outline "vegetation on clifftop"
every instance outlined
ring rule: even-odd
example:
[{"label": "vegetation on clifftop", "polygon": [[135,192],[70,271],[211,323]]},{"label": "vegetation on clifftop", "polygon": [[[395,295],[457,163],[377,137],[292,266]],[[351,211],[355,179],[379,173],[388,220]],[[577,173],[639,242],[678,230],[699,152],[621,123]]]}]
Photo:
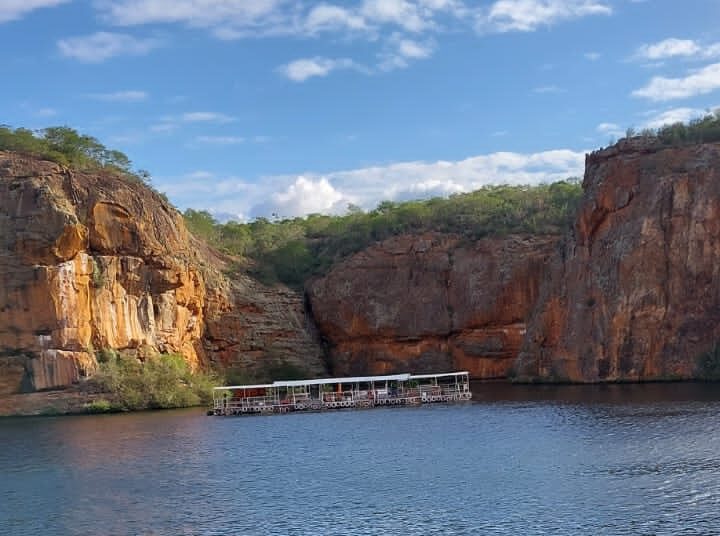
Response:
[{"label": "vegetation on clifftop", "polygon": [[81,134],[69,127],[63,126],[50,127],[34,131],[23,128],[13,129],[6,125],[0,125],[0,150],[9,151],[40,157],[80,170],[106,170],[115,172],[130,179],[147,183],[149,179],[149,174],[143,170],[134,171],[130,160],[123,152],[107,148],[94,137]]},{"label": "vegetation on clifftop", "polygon": [[570,226],[581,194],[581,186],[576,178],[547,185],[531,186],[488,186],[473,192],[442,198],[402,202],[383,201],[373,210],[366,212],[350,205],[347,214],[340,216],[313,214],[303,218],[272,220],[260,218],[248,223],[219,223],[206,211],[187,210],[184,215],[186,223],[193,233],[224,252],[251,260],[253,274],[265,283],[282,282],[293,287],[301,287],[310,276],[324,274],[333,263],[363,249],[372,243],[402,234],[432,231],[457,234],[470,240],[513,233],[544,235],[562,233]]},{"label": "vegetation on clifftop", "polygon": [[687,123],[678,122],[663,126],[657,129],[644,129],[638,133],[633,129],[628,129],[627,134],[627,138],[641,137],[656,141],[662,145],[671,146],[677,146],[690,144],[716,142],[720,141],[720,108],[712,113],[707,114],[703,117],[692,120]]}]

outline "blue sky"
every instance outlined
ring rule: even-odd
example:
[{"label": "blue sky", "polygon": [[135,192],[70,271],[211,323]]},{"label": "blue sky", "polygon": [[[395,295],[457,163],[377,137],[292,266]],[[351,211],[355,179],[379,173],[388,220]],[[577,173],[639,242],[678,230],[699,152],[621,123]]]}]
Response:
[{"label": "blue sky", "polygon": [[4,68],[0,93],[0,123],[31,128],[66,124],[127,153],[138,168],[150,170],[154,184],[182,209],[192,207],[245,219],[257,216],[293,216],[316,212],[342,212],[349,202],[370,209],[383,199],[404,199],[468,191],[489,183],[535,183],[582,174],[585,152],[606,145],[630,127],[641,128],[694,117],[720,105],[720,0],[357,0],[338,2],[271,0],[0,0],[0,59]]}]

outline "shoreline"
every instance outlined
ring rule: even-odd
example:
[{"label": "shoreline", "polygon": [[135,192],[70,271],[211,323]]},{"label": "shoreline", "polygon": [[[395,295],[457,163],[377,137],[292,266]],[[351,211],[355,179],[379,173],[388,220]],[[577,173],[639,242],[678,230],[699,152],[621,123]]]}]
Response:
[{"label": "shoreline", "polygon": [[[671,385],[683,386],[682,390],[686,390],[694,386],[720,386],[720,382],[695,379],[659,379],[643,381],[622,381],[583,383],[561,382],[532,382],[524,383],[503,379],[492,379],[488,380],[471,380],[471,385],[479,386],[484,385],[485,389],[473,389],[473,402],[487,402],[488,398],[512,401],[556,399],[578,402],[591,401],[597,394],[620,388],[663,387]],[[99,400],[107,400],[111,398],[110,393],[89,393],[84,391],[79,386],[64,390],[35,392],[9,395],[0,398],[0,419],[42,417],[122,414],[197,408],[207,409],[206,405],[198,405],[169,408],[149,408],[137,410],[123,410],[93,411],[89,409],[88,405]],[[551,394],[564,395],[584,395],[586,396],[547,397]]]}]

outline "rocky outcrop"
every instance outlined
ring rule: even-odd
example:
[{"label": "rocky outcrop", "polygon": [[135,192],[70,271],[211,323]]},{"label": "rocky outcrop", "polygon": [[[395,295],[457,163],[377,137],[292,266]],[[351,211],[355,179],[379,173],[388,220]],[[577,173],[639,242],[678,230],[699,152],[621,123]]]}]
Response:
[{"label": "rocky outcrop", "polygon": [[302,294],[281,285],[269,287],[243,274],[235,274],[232,278],[216,280],[207,296],[206,317],[206,327],[203,339],[205,349],[218,367],[240,374],[242,380],[253,382],[274,380],[291,371],[292,376],[317,377],[327,373],[323,350],[312,318],[307,315]]},{"label": "rocky outcrop", "polygon": [[201,275],[192,262],[193,255],[181,216],[163,199],[143,185],[112,174],[77,173],[50,162],[0,152],[0,357],[0,393],[63,388],[92,373],[96,367],[95,352],[104,349],[121,349],[130,352],[180,352],[196,367],[203,359],[201,339],[205,290]]},{"label": "rocky outcrop", "polygon": [[484,239],[468,244],[456,236],[430,233],[419,236],[408,235],[392,238],[369,248],[336,265],[327,276],[311,283],[307,290],[313,317],[328,346],[331,372],[337,375],[443,371],[461,369],[470,371],[474,378],[501,378],[506,376],[516,357],[525,332],[525,321],[537,298],[546,260],[553,250],[557,238],[514,236]]},{"label": "rocky outcrop", "polygon": [[251,374],[274,363],[291,363],[313,375],[324,372],[321,347],[303,316],[303,296],[284,288],[267,288],[242,275],[231,283],[223,274],[224,261],[190,236],[179,212],[144,184],[115,174],[75,172],[48,161],[0,152],[0,395],[65,388],[92,374],[97,366],[96,353],[111,349],[142,359],[154,353],[181,353],[194,368],[208,362],[241,369]]},{"label": "rocky outcrop", "polygon": [[572,232],[553,261],[537,307],[531,319],[517,368],[521,378],[585,382],[693,378],[696,374],[697,357],[713,348],[720,339],[720,143],[668,148],[657,147],[638,140],[630,140],[587,156],[583,200]]}]

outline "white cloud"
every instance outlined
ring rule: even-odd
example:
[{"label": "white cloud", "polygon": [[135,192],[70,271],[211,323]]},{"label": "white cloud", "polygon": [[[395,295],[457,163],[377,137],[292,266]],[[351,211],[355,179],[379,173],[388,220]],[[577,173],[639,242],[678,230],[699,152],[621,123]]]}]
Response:
[{"label": "white cloud", "polygon": [[646,98],[653,101],[665,101],[685,98],[710,93],[720,88],[720,63],[715,63],[698,70],[693,71],[684,78],[668,78],[659,76],[653,77],[647,85],[634,91],[632,96]]},{"label": "white cloud", "polygon": [[364,17],[345,8],[327,4],[321,4],[312,8],[308,14],[305,21],[305,27],[308,32],[312,34],[322,31],[340,31],[344,29],[357,30],[367,30],[368,26]]},{"label": "white cloud", "polygon": [[585,59],[589,60],[590,61],[596,61],[600,59],[601,58],[601,54],[597,52],[588,52],[584,54]]},{"label": "white cloud", "polygon": [[596,128],[597,132],[603,135],[606,135],[618,138],[624,136],[625,134],[624,130],[617,124],[608,122],[604,122],[599,124]]},{"label": "white cloud", "polygon": [[245,142],[245,138],[236,136],[199,136],[195,138],[198,142],[202,143],[220,145],[232,145],[241,144]]},{"label": "white cloud", "polygon": [[201,111],[199,112],[187,112],[181,115],[179,119],[184,122],[204,122],[227,123],[235,121],[235,118],[222,113],[214,112]]},{"label": "white cloud", "polygon": [[531,92],[538,94],[555,94],[564,93],[565,91],[564,89],[559,87],[555,85],[548,85],[546,86],[542,86],[534,88]]},{"label": "white cloud", "polygon": [[420,12],[417,5],[406,0],[364,0],[361,9],[361,13],[370,20],[380,23],[390,23],[395,24],[407,31],[412,32],[419,32],[433,26],[431,20],[424,18]]},{"label": "white cloud", "polygon": [[70,0],[2,0],[0,3],[0,23],[8,22],[19,19],[31,12],[37,9],[50,7],[54,7],[69,1]]},{"label": "white cloud", "polygon": [[337,213],[342,211],[350,201],[334,188],[326,178],[313,179],[300,176],[283,191],[272,194],[269,202],[260,207],[255,207],[254,211],[262,210],[266,215],[277,214],[281,217],[291,217],[300,216],[312,213]]},{"label": "white cloud", "polygon": [[264,177],[255,184],[241,178],[217,178],[204,171],[202,175],[168,179],[157,184],[181,207],[210,208],[222,212],[255,216],[269,216],[275,213],[284,218],[316,212],[331,213],[342,212],[350,202],[367,209],[374,208],[381,201],[428,197],[469,191],[491,184],[536,184],[582,175],[584,167],[584,153],[567,150],[555,150],[529,154],[502,152],[476,156],[457,161],[407,162],[320,174],[306,173],[295,175]]},{"label": "white cloud", "polygon": [[399,34],[394,34],[389,40],[385,51],[380,54],[378,68],[383,71],[389,71],[408,67],[410,61],[429,58],[433,53],[435,46],[434,42],[430,41],[422,42],[406,38]]},{"label": "white cloud", "polygon": [[279,16],[279,8],[286,2],[279,0],[120,0],[112,2],[104,2],[100,5],[107,21],[116,25],[124,26],[165,23],[182,23],[192,26],[206,27],[231,25],[240,28],[259,29],[273,23]]},{"label": "white cloud", "polygon": [[119,91],[108,93],[89,94],[88,97],[98,100],[109,102],[137,102],[146,100],[148,96],[147,92],[136,90],[127,90],[123,91]]},{"label": "white cloud", "polygon": [[295,60],[278,68],[279,72],[289,79],[296,82],[303,82],[312,77],[324,77],[334,70],[343,69],[362,69],[351,60],[346,58],[335,59],[318,57]]},{"label": "white cloud", "polygon": [[127,34],[104,32],[98,32],[92,35],[72,37],[58,41],[57,45],[62,55],[88,63],[99,63],[116,56],[127,55],[137,56],[146,54],[161,45],[157,39],[140,39]]},{"label": "white cloud", "polygon": [[565,20],[570,20],[593,15],[612,15],[612,9],[607,3],[593,0],[497,0],[491,6],[480,11],[476,25],[477,31],[486,32],[534,31],[543,26],[549,26]]},{"label": "white cloud", "polygon": [[693,119],[703,117],[709,113],[705,110],[695,108],[683,107],[671,109],[658,113],[652,113],[642,125],[643,128],[660,128],[667,125],[671,125],[679,122],[683,123],[687,123]]},{"label": "white cloud", "polygon": [[673,38],[669,38],[659,42],[650,44],[643,44],[637,50],[634,56],[635,59],[654,61],[680,57],[705,59],[713,57],[720,56],[720,43],[716,43],[708,45],[703,45],[694,40]]}]

